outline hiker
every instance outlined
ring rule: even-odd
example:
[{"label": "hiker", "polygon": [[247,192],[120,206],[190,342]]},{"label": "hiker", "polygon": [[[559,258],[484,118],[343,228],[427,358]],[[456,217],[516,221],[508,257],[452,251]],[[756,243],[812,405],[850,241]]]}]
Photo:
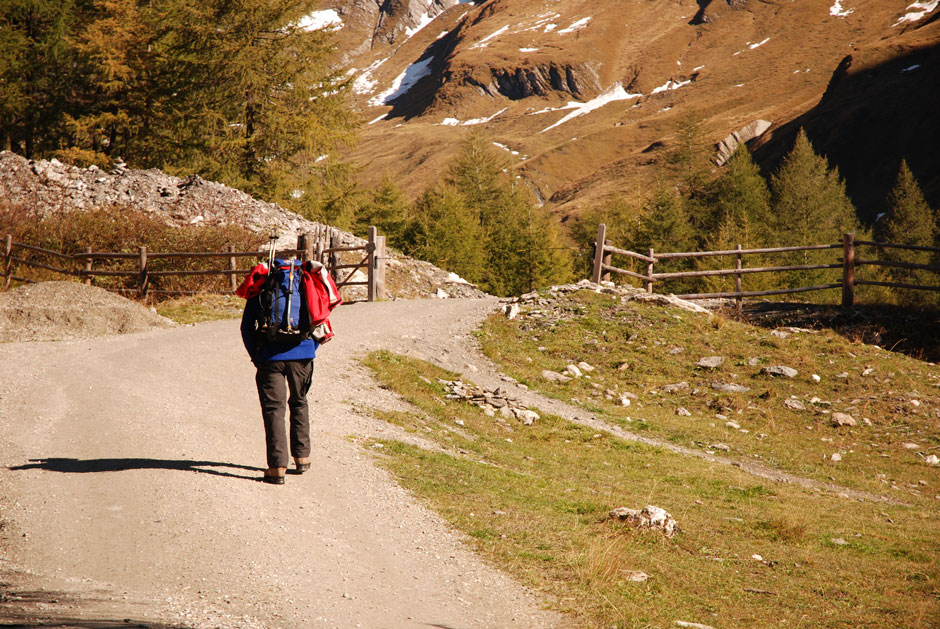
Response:
[{"label": "hiker", "polygon": [[[311,385],[317,348],[333,336],[328,320],[329,312],[342,301],[331,277],[319,263],[274,259],[273,243],[268,265],[256,266],[235,293],[247,299],[240,327],[244,345],[257,369],[255,379],[261,407],[266,441],[267,466],[262,481],[273,484],[284,484],[290,456],[294,459],[297,473],[301,474],[310,468],[310,431],[307,395]],[[289,440],[284,428],[285,408],[289,408]]]}]

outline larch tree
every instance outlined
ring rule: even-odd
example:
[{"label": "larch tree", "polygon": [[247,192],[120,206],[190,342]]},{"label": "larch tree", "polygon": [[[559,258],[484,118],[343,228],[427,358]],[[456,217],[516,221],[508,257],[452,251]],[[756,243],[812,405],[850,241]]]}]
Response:
[{"label": "larch tree", "polygon": [[[879,225],[878,232],[879,239],[889,243],[914,246],[933,246],[937,237],[936,216],[927,203],[921,189],[906,162],[902,160],[895,185],[888,197],[888,212]],[[937,274],[927,270],[890,267],[886,271],[892,282],[914,285],[935,285]],[[933,257],[929,251],[905,250],[886,247],[881,255],[888,261],[929,265]],[[901,302],[918,306],[926,306],[936,303],[936,296],[925,291],[900,289]]]},{"label": "larch tree", "polygon": [[[784,246],[795,246],[840,243],[844,232],[856,232],[859,228],[854,208],[845,191],[845,186],[836,169],[830,169],[826,160],[814,151],[804,131],[800,129],[793,147],[771,179],[773,236],[777,244]],[[838,280],[838,272],[834,270],[817,269],[791,272],[787,276],[788,285],[792,287],[832,283]],[[812,265],[834,262],[831,252],[805,251],[785,256],[790,265]]]}]

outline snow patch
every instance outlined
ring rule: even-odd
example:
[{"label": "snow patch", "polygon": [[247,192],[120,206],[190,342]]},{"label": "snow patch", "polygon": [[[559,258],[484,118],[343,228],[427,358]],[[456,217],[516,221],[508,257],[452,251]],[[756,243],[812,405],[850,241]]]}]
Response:
[{"label": "snow patch", "polygon": [[585,103],[569,103],[566,108],[574,108],[574,110],[555,123],[544,129],[539,133],[543,133],[549,130],[567,122],[572,119],[587,114],[612,102],[634,99],[642,96],[642,94],[631,94],[626,91],[619,82],[614,84],[603,93],[597,97]]},{"label": "snow patch", "polygon": [[921,68],[920,64],[915,64],[901,70],[902,73],[915,70]]},{"label": "snow patch", "polygon": [[375,106],[390,104],[398,98],[402,96],[410,90],[415,84],[423,78],[431,74],[431,65],[434,59],[432,56],[425,59],[417,61],[408,66],[393,82],[390,88],[369,100],[370,105]]},{"label": "snow patch", "polygon": [[508,107],[500,110],[488,117],[471,119],[464,121],[454,118],[446,118],[439,124],[446,126],[456,126],[460,125],[465,126],[469,126],[487,123],[506,111]]},{"label": "snow patch", "polygon": [[524,53],[535,52],[539,50],[539,48],[520,48],[519,51]]},{"label": "snow patch", "polygon": [[300,20],[297,24],[297,28],[306,31],[313,31],[323,29],[329,27],[336,29],[342,28],[344,24],[338,13],[333,9],[326,9],[313,12]]},{"label": "snow patch", "polygon": [[467,284],[470,283],[455,273],[451,272],[448,275],[447,281],[453,283]]},{"label": "snow patch", "polygon": [[653,89],[650,95],[662,92],[672,90],[676,90],[687,85],[693,81],[690,79],[680,82],[676,82],[670,79],[663,85]]},{"label": "snow patch", "polygon": [[770,41],[770,36],[762,41],[761,42],[749,45],[749,48],[753,50],[765,44],[769,41]]},{"label": "snow patch", "polygon": [[493,33],[477,42],[469,48],[474,49],[484,47],[487,42],[495,38],[504,33],[509,29],[508,24]]},{"label": "snow patch", "polygon": [[573,23],[569,26],[561,30],[557,31],[558,34],[564,34],[571,33],[584,28],[588,25],[592,18],[590,17],[586,17]]},{"label": "snow patch", "polygon": [[366,124],[370,125],[374,124],[386,118],[387,114],[388,113],[386,113],[379,116],[368,123]]},{"label": "snow patch", "polygon": [[900,18],[893,26],[897,26],[905,22],[915,22],[921,20],[936,9],[940,4],[940,0],[933,0],[931,1],[916,2],[907,6],[908,12]]},{"label": "snow patch", "polygon": [[837,17],[846,17],[855,11],[852,9],[845,9],[842,7],[841,0],[835,0],[834,4],[830,7],[829,12],[830,16]]},{"label": "snow patch", "polygon": [[460,120],[454,118],[448,117],[443,120],[440,124],[444,126],[456,126],[460,124]]},{"label": "snow patch", "polygon": [[377,82],[372,76],[373,71],[386,62],[389,58],[385,58],[377,61],[368,66],[364,72],[354,80],[352,88],[355,94],[366,94],[374,92]]},{"label": "snow patch", "polygon": [[553,23],[550,23],[545,26],[544,30],[545,34],[553,31],[557,28],[557,24]]}]

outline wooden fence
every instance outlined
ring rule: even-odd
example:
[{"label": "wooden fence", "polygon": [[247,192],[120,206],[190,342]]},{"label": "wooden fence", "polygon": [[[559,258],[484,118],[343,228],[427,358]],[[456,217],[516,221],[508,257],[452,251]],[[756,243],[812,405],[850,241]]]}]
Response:
[{"label": "wooden fence", "polygon": [[[163,277],[208,276],[228,276],[230,289],[233,293],[241,277],[249,272],[251,268],[239,268],[239,260],[247,258],[253,260],[266,258],[263,251],[236,251],[233,245],[225,252],[152,252],[142,245],[135,253],[95,252],[89,246],[83,253],[67,254],[15,241],[10,234],[5,237],[4,274],[4,289],[9,288],[13,281],[32,283],[35,279],[16,274],[22,269],[40,269],[79,278],[90,286],[96,277],[132,278],[136,287],[117,289],[122,292],[133,291],[143,298],[149,294],[182,295],[207,291],[165,290],[151,288],[151,279]],[[324,227],[314,232],[300,235],[295,249],[280,249],[275,253],[280,257],[297,256],[304,260],[317,260],[325,265],[340,288],[352,286],[365,286],[367,301],[385,298],[385,284],[384,261],[386,256],[385,237],[378,235],[375,227],[370,227],[368,241],[362,246],[342,246],[338,232],[332,228]],[[157,260],[200,260],[213,259],[227,262],[227,268],[196,270],[155,270],[152,263]],[[107,270],[95,265],[103,262],[122,263],[133,267],[119,270]],[[353,275],[361,269],[366,276],[367,280],[356,280]],[[343,263],[341,254],[353,257],[353,262]],[[35,257],[44,258],[45,262],[36,261]]]},{"label": "wooden fence", "polygon": [[[842,243],[786,247],[744,249],[739,244],[735,249],[722,251],[658,253],[650,248],[647,255],[614,247],[606,238],[606,224],[599,224],[595,250],[592,280],[596,283],[609,278],[611,273],[618,273],[641,281],[651,294],[656,283],[669,279],[723,276],[734,276],[736,290],[727,292],[681,294],[677,296],[687,299],[735,298],[736,308],[740,313],[745,297],[779,295],[842,288],[842,307],[851,308],[855,302],[855,286],[868,285],[918,290],[940,291],[940,286],[917,285],[858,279],[855,272],[859,266],[889,267],[927,270],[940,273],[940,266],[885,260],[856,258],[856,249],[862,245],[878,250],[889,248],[940,253],[940,248],[905,245],[858,240],[850,233],[843,234]],[[747,274],[801,271],[819,269],[843,269],[841,282],[800,287],[753,291],[742,291],[742,276]],[[831,263],[781,266],[744,267],[744,256],[760,255],[842,249],[842,257]],[[654,273],[654,264],[667,260],[703,258],[712,256],[734,256],[735,268],[659,273]],[[625,256],[646,264],[646,273],[642,274],[611,265],[613,255]]]}]

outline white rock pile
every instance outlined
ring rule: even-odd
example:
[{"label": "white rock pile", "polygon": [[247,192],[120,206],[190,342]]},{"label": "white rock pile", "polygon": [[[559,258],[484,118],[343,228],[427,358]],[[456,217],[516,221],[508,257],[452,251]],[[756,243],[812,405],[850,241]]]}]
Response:
[{"label": "white rock pile", "polygon": [[648,505],[640,510],[623,507],[615,508],[609,512],[610,518],[624,521],[637,528],[644,529],[660,530],[667,538],[675,535],[678,530],[678,524],[670,514],[662,508],[652,505]]},{"label": "white rock pile", "polygon": [[498,414],[505,419],[517,419],[524,425],[531,425],[541,417],[536,412],[529,409],[502,387],[491,389],[458,380],[453,381],[438,379],[439,383],[445,386],[448,392],[447,399],[462,400],[475,405],[482,409],[486,415],[494,417]]}]

